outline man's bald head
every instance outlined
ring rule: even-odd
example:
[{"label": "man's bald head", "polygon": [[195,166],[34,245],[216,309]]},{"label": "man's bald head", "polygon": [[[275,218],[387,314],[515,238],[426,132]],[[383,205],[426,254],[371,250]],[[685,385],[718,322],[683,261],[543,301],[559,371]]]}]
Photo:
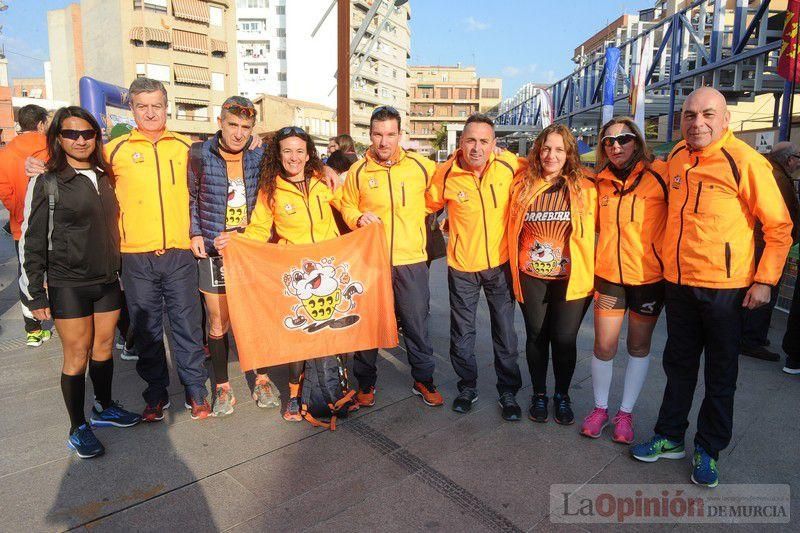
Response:
[{"label": "man's bald head", "polygon": [[713,87],[701,87],[691,92],[684,102],[681,113],[681,132],[689,148],[697,150],[707,147],[720,139],[729,126],[730,114],[727,109],[727,105],[724,95]]}]

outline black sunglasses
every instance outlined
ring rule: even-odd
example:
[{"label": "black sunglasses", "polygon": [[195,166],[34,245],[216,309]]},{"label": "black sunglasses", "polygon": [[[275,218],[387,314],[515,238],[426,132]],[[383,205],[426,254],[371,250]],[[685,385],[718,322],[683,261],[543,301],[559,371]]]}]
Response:
[{"label": "black sunglasses", "polygon": [[601,143],[603,147],[612,147],[616,141],[621,147],[636,139],[636,135],[632,133],[623,133],[616,136],[607,136],[602,138]]},{"label": "black sunglasses", "polygon": [[292,136],[308,137],[308,135],[302,128],[295,126],[289,126],[279,129],[277,135],[279,141],[287,137]]},{"label": "black sunglasses", "polygon": [[60,132],[60,136],[69,140],[76,141],[81,137],[85,140],[93,140],[96,136],[96,131],[93,129],[83,130],[65,129]]},{"label": "black sunglasses", "polygon": [[374,118],[378,114],[382,112],[386,112],[393,116],[401,116],[398,110],[392,106],[384,105],[385,106],[380,106],[374,109],[370,118]]}]

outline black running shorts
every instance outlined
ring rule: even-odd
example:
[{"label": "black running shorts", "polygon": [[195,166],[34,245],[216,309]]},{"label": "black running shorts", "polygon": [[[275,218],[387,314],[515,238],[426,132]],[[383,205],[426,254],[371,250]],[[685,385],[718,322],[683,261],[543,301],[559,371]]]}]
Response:
[{"label": "black running shorts", "polygon": [[48,294],[52,316],[56,319],[68,319],[88,317],[94,314],[115,311],[121,309],[123,299],[119,281],[106,284],[99,284],[77,287],[48,287]]},{"label": "black running shorts", "polygon": [[626,309],[642,318],[656,320],[664,305],[664,282],[660,281],[655,283],[643,285],[623,285],[611,282],[602,278],[595,276],[594,312],[598,315],[623,315]]}]

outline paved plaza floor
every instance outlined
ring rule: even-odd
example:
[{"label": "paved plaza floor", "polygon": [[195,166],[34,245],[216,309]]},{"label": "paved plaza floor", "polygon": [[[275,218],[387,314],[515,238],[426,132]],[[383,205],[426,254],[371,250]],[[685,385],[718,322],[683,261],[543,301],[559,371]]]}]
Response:
[{"label": "paved plaza floor", "polygon": [[[448,356],[449,334],[448,302],[445,264],[438,260],[431,271],[431,332],[437,359],[436,381],[449,404],[429,409],[412,392],[408,365],[402,348],[382,352],[376,405],[342,421],[335,432],[316,429],[305,423],[285,423],[276,409],[259,409],[249,398],[248,384],[235,361],[230,364],[232,383],[239,402],[233,416],[194,422],[183,408],[183,392],[173,369],[170,389],[173,407],[162,423],[96,431],[108,451],[103,457],[84,462],[65,449],[68,424],[59,386],[61,351],[57,337],[38,349],[26,348],[17,297],[16,266],[11,239],[3,234],[0,247],[0,531],[50,531],[74,529],[98,531],[425,531],[473,531],[608,530],[612,525],[555,523],[551,515],[550,492],[552,484],[688,484],[690,459],[644,464],[630,459],[627,447],[611,442],[609,430],[597,441],[579,436],[579,422],[572,426],[501,421],[496,398],[488,314],[484,302],[478,312],[479,399],[470,415],[458,415],[448,407],[457,390]],[[741,358],[733,441],[720,457],[721,488],[726,484],[789,484],[791,491],[791,523],[767,526],[751,524],[701,526],[682,523],[624,525],[627,530],[714,529],[800,531],[800,378],[782,374],[779,364]],[[665,383],[660,363],[666,327],[662,316],[655,333],[650,374],[635,411],[637,438],[650,437]],[[578,421],[593,407],[590,370],[592,335],[591,311],[581,327],[577,368],[570,393]],[[128,408],[141,411],[143,385],[133,363],[115,359],[114,396]],[[626,356],[617,358],[610,407],[615,412],[620,400]],[[525,383],[517,398],[527,410],[531,388],[523,354],[520,360]],[[695,399],[687,442],[689,450],[703,389],[701,377]],[[777,312],[770,338],[778,346],[786,316]],[[272,373],[285,398],[287,373],[278,367]],[[524,354],[524,327],[517,313],[520,353]]]}]

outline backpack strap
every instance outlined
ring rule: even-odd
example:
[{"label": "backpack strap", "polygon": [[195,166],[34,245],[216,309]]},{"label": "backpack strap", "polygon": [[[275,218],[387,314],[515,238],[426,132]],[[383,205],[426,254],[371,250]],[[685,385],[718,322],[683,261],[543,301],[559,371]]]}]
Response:
[{"label": "backpack strap", "polygon": [[43,177],[45,190],[48,200],[48,231],[47,235],[48,247],[48,251],[52,251],[53,247],[52,236],[54,224],[54,215],[55,205],[58,203],[59,197],[58,185],[56,176],[52,174],[45,174]]}]

